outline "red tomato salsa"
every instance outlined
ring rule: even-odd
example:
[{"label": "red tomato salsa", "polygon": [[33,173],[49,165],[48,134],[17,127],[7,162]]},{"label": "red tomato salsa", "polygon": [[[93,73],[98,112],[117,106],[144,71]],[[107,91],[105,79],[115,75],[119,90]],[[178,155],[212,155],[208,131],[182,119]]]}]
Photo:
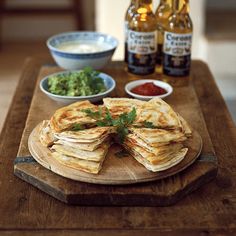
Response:
[{"label": "red tomato salsa", "polygon": [[148,82],[137,86],[132,89],[131,88],[131,93],[132,92],[139,95],[148,96],[153,96],[162,95],[168,92],[164,89],[156,85],[152,82]]}]

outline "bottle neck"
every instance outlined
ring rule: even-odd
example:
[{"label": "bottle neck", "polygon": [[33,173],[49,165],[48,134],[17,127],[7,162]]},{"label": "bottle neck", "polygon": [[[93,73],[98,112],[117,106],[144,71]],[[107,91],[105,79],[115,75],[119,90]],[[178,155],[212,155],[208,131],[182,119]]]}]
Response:
[{"label": "bottle neck", "polygon": [[170,5],[171,7],[172,3],[172,0],[161,0],[160,3],[160,5]]},{"label": "bottle neck", "polygon": [[189,0],[172,0],[172,9],[174,13],[188,14],[189,12]]},{"label": "bottle neck", "polygon": [[190,10],[189,4],[189,0],[184,0],[184,1],[181,11],[182,14],[189,14]]},{"label": "bottle neck", "polygon": [[152,0],[139,0],[138,3],[137,8],[137,12],[140,14],[145,14],[152,13],[153,11],[153,5]]}]

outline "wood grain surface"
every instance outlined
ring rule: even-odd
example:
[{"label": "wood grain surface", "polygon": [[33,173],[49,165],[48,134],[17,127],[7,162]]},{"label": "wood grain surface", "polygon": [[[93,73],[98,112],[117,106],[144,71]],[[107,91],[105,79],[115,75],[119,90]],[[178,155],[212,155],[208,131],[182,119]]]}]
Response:
[{"label": "wood grain surface", "polygon": [[41,122],[34,128],[29,137],[28,142],[28,147],[31,154],[36,161],[44,167],[61,176],[74,180],[89,183],[97,184],[116,185],[140,183],[144,182],[148,182],[158,180],[174,175],[185,169],[193,163],[197,159],[200,154],[202,147],[202,140],[199,134],[194,130],[191,137],[189,137],[187,141],[184,142],[184,147],[188,147],[188,152],[182,161],[176,165],[166,170],[155,172],[148,171],[144,166],[139,163],[130,155],[122,157],[117,157],[116,153],[120,152],[123,150],[122,146],[115,144],[111,145],[107,154],[101,170],[100,170],[99,174],[92,174],[69,167],[64,165],[55,159],[52,155],[52,151],[48,148],[42,145],[39,139],[39,130],[42,124]]},{"label": "wood grain surface", "polygon": [[[13,163],[16,157],[25,123],[31,102],[38,73],[41,66],[52,62],[47,57],[38,59],[29,59],[26,63],[13,101],[8,114],[7,119],[0,137],[0,235],[7,235],[115,235],[185,235],[236,235],[236,229],[236,161],[236,129],[221,95],[207,66],[202,61],[192,61],[192,83],[214,148],[217,156],[219,169],[216,179],[207,184],[203,185],[196,191],[188,195],[174,205],[167,207],[134,207],[80,206],[69,206],[44,193],[31,185],[13,175]],[[68,191],[75,187],[82,188],[85,203],[89,184],[77,185],[73,183]],[[52,177],[51,182],[58,183],[58,195],[62,186],[69,182],[60,180]],[[34,178],[35,173],[42,173],[39,165],[32,165],[31,178]],[[123,64],[117,62],[111,65],[113,71],[122,74],[119,69]],[[122,194],[122,189],[110,188],[117,194]],[[211,152],[203,145],[203,153]],[[191,171],[184,174],[191,177]],[[46,177],[42,174],[41,178],[45,181]],[[199,132],[206,143],[206,138]],[[152,185],[153,192],[157,189]],[[200,165],[197,161],[195,168]],[[101,187],[101,195],[104,189]],[[145,192],[145,188],[141,189]]]}]

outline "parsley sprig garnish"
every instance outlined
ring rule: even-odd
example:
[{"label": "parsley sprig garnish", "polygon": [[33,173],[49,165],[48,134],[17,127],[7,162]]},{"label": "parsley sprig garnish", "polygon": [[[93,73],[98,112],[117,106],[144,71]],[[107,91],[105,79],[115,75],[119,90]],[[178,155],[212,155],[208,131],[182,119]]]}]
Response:
[{"label": "parsley sprig garnish", "polygon": [[90,109],[86,109],[80,110],[83,112],[87,114],[87,116],[88,116],[96,120],[98,120],[102,118],[102,110],[100,106],[99,109],[100,110],[93,112],[95,111],[93,111]]},{"label": "parsley sprig garnish", "polygon": [[70,129],[73,131],[80,131],[85,129],[84,126],[83,126],[80,124],[74,124],[72,128]]},{"label": "parsley sprig garnish", "polygon": [[126,112],[121,114],[118,118],[113,118],[109,110],[107,108],[105,114],[103,115],[101,110],[95,112],[90,109],[81,110],[84,112],[90,117],[96,120],[96,125],[101,127],[112,126],[116,127],[117,134],[118,140],[121,143],[123,143],[125,139],[129,132],[128,131],[128,126],[132,124],[135,120],[137,115],[136,113],[136,109],[134,107],[130,112],[126,113]]},{"label": "parsley sprig garnish", "polygon": [[[94,111],[90,109],[86,109],[80,110],[85,113],[86,113],[86,115],[96,120],[96,125],[100,127],[109,127],[111,126],[116,127],[117,137],[117,141],[121,143],[123,143],[125,139],[128,134],[129,133],[128,128],[135,120],[137,116],[136,110],[134,107],[129,113],[125,112],[121,114],[116,118],[113,118],[108,108],[106,108],[105,112],[103,112],[101,107],[100,106],[98,111]],[[148,128],[156,128],[153,124],[152,122],[144,121],[142,124],[143,127]],[[85,128],[79,124],[75,124],[72,129],[73,131],[77,131],[82,130]]]},{"label": "parsley sprig garnish", "polygon": [[144,127],[147,128],[152,128],[153,129],[158,127],[154,126],[152,122],[144,121],[143,124]]}]

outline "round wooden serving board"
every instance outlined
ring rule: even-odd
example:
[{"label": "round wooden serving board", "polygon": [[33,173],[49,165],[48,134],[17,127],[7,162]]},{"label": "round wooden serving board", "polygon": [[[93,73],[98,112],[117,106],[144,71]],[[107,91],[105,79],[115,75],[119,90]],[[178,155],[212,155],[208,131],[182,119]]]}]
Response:
[{"label": "round wooden serving board", "polygon": [[166,170],[158,172],[152,172],[148,170],[131,156],[118,157],[114,154],[122,150],[122,147],[117,144],[113,144],[110,148],[108,152],[104,162],[102,168],[98,174],[91,174],[81,171],[73,169],[63,165],[54,158],[52,157],[51,152],[48,148],[42,145],[39,140],[39,131],[40,123],[32,132],[29,137],[28,143],[29,151],[36,161],[46,168],[52,171],[57,174],[65,177],[71,179],[75,180],[89,183],[104,184],[114,185],[125,184],[131,184],[135,183],[152,181],[162,179],[168,177],[177,173],[183,170],[193,163],[196,160],[200,153],[202,148],[202,140],[199,134],[194,129],[192,136],[184,143],[188,150],[187,154],[183,160],[178,164]]}]

